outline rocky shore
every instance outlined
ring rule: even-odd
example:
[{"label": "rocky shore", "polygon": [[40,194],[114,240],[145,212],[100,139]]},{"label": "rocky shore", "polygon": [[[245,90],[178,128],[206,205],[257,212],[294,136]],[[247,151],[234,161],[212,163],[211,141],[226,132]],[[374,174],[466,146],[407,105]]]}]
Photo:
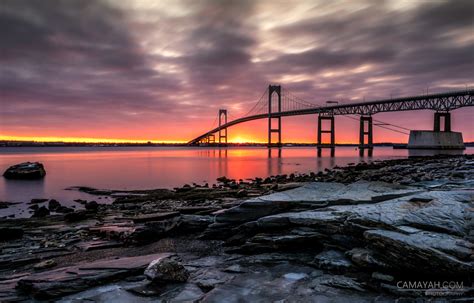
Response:
[{"label": "rocky shore", "polygon": [[418,302],[431,300],[470,302],[474,301],[474,155],[465,156],[413,158],[361,163],[310,174],[273,176],[264,179],[232,180],[221,176],[214,185],[188,185],[172,190],[165,189],[132,191],[101,190],[90,188],[72,188],[99,196],[109,196],[115,200],[110,204],[79,200],[80,210],[63,206],[59,200],[30,201],[32,218],[0,220],[0,302],[56,301],[65,302],[154,302],[158,300],[176,302]]}]

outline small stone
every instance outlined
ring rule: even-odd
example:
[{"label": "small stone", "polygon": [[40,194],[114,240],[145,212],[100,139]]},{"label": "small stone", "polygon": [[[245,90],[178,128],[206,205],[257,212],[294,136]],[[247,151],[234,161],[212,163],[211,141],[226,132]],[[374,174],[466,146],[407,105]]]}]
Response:
[{"label": "small stone", "polygon": [[45,260],[33,266],[34,270],[39,270],[51,268],[56,266],[58,264],[53,260]]},{"label": "small stone", "polygon": [[152,281],[163,281],[182,282],[186,282],[189,277],[189,273],[180,262],[172,258],[163,258],[152,261],[146,269],[144,273],[147,278]]}]

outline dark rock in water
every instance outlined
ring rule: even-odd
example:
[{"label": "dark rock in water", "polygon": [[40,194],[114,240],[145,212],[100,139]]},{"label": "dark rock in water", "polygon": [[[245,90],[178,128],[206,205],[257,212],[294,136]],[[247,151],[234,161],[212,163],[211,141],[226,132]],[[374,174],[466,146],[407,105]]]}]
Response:
[{"label": "dark rock in water", "polygon": [[19,228],[9,227],[5,228],[0,228],[0,241],[6,241],[18,239],[22,238],[24,233],[23,229]]},{"label": "dark rock in water", "polygon": [[48,201],[48,199],[38,198],[34,198],[28,203],[31,204],[37,204],[42,203]]},{"label": "dark rock in water", "polygon": [[150,280],[155,281],[163,281],[182,282],[186,282],[189,277],[189,273],[180,262],[171,257],[166,258],[160,258],[151,262],[147,268],[144,273],[146,277]]},{"label": "dark rock in water", "polygon": [[55,211],[62,206],[57,200],[53,199],[51,199],[48,203],[48,207],[50,211]]},{"label": "dark rock in water", "polygon": [[90,201],[85,204],[85,209],[95,211],[98,209],[99,205],[96,201]]},{"label": "dark rock in water", "polygon": [[8,179],[38,179],[43,178],[46,174],[44,167],[41,163],[37,162],[25,162],[20,164],[14,165],[10,167],[4,172],[3,176]]},{"label": "dark rock in water", "polygon": [[79,221],[84,220],[87,218],[87,211],[72,211],[74,212],[67,213],[64,217],[65,221],[70,222],[75,222]]},{"label": "dark rock in water", "polygon": [[55,212],[60,213],[65,213],[63,214],[72,213],[74,212],[74,209],[66,207],[61,205],[62,206],[59,206],[56,210],[55,208]]},{"label": "dark rock in water", "polygon": [[45,217],[49,215],[50,215],[50,211],[44,206],[41,207],[34,211],[34,215],[33,213],[32,217],[40,218],[41,217]]},{"label": "dark rock in water", "polygon": [[0,201],[0,209],[5,209],[11,206],[12,205],[19,204],[15,202]]}]

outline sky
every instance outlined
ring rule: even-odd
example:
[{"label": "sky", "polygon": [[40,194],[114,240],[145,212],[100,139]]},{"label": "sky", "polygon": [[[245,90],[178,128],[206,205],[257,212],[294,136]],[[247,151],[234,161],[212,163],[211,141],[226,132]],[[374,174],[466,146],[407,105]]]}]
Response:
[{"label": "sky", "polygon": [[[63,0],[1,0],[0,8],[0,139],[87,141],[136,141],[185,142],[210,129],[220,108],[227,108],[231,118],[243,115],[256,103],[269,84],[280,84],[294,95],[314,104],[334,99],[346,103],[474,88],[474,0],[396,0],[298,1],[268,0],[257,1],[191,0],[158,1],[152,0],[105,1]],[[282,134],[284,142],[316,142],[317,118],[312,115],[282,118]],[[413,129],[432,129],[433,113],[429,111],[376,114],[374,118]],[[266,142],[268,122],[262,120],[239,125],[229,129],[230,142],[254,141]],[[453,112],[453,130],[464,132],[464,141],[474,141],[473,108],[463,108]],[[345,117],[336,117],[336,142],[358,142],[358,122]],[[375,127],[374,142],[406,142],[409,136]]]}]

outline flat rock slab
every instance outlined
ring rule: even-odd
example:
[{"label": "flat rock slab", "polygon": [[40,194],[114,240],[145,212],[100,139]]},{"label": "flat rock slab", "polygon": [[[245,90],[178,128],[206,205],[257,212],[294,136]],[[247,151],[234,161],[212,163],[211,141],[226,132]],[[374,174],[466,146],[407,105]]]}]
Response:
[{"label": "flat rock slab", "polygon": [[420,190],[416,188],[382,182],[377,182],[359,181],[348,185],[340,183],[316,182],[308,183],[301,187],[286,191],[276,193],[246,201],[248,203],[264,201],[281,202],[289,201],[290,202],[314,202],[319,203],[330,202],[349,203],[347,204],[378,202],[414,193]]},{"label": "flat rock slab", "polygon": [[340,183],[316,182],[308,183],[301,187],[248,200],[238,206],[228,209],[216,212],[216,222],[221,223],[236,223],[256,220],[261,217],[294,209],[302,210],[326,207],[331,205],[371,203],[379,202],[404,196],[414,194],[421,191],[417,188],[381,182],[360,181],[347,185]]},{"label": "flat rock slab", "polygon": [[141,274],[151,261],[168,257],[172,254],[164,253],[160,253],[141,256],[98,260],[93,262],[66,267],[44,272],[33,274],[25,278],[20,279],[17,284],[18,289],[29,294],[38,299],[48,299],[55,298],[82,291],[91,287],[100,285],[115,281],[130,276]]},{"label": "flat rock slab", "polygon": [[471,274],[474,272],[474,262],[470,261],[472,251],[468,242],[454,236],[426,231],[420,231],[407,234],[385,230],[369,230],[363,234],[370,244],[369,245],[380,252],[382,260],[401,270],[413,270],[413,271],[452,277]]},{"label": "flat rock slab", "polygon": [[121,247],[123,244],[119,242],[115,241],[99,240],[95,240],[93,241],[81,242],[74,245],[74,246],[83,251],[89,251],[103,249],[114,248]]},{"label": "flat rock slab", "polygon": [[458,191],[432,191],[424,193],[423,197],[431,200],[427,202],[414,202],[411,196],[398,198],[378,203],[351,205],[338,205],[319,210],[312,210],[297,212],[289,212],[277,214],[260,218],[257,222],[260,227],[284,226],[286,225],[318,227],[320,231],[327,232],[329,228],[340,232],[378,228],[397,229],[404,225],[431,231],[436,231],[461,236],[467,235],[468,229],[468,215],[470,211],[469,201],[474,193],[472,190],[460,190]]},{"label": "flat rock slab", "polygon": [[181,214],[178,212],[159,212],[157,213],[146,214],[134,217],[128,218],[132,220],[133,220],[134,223],[141,223],[153,221],[160,221],[166,219],[167,219],[178,216]]}]

